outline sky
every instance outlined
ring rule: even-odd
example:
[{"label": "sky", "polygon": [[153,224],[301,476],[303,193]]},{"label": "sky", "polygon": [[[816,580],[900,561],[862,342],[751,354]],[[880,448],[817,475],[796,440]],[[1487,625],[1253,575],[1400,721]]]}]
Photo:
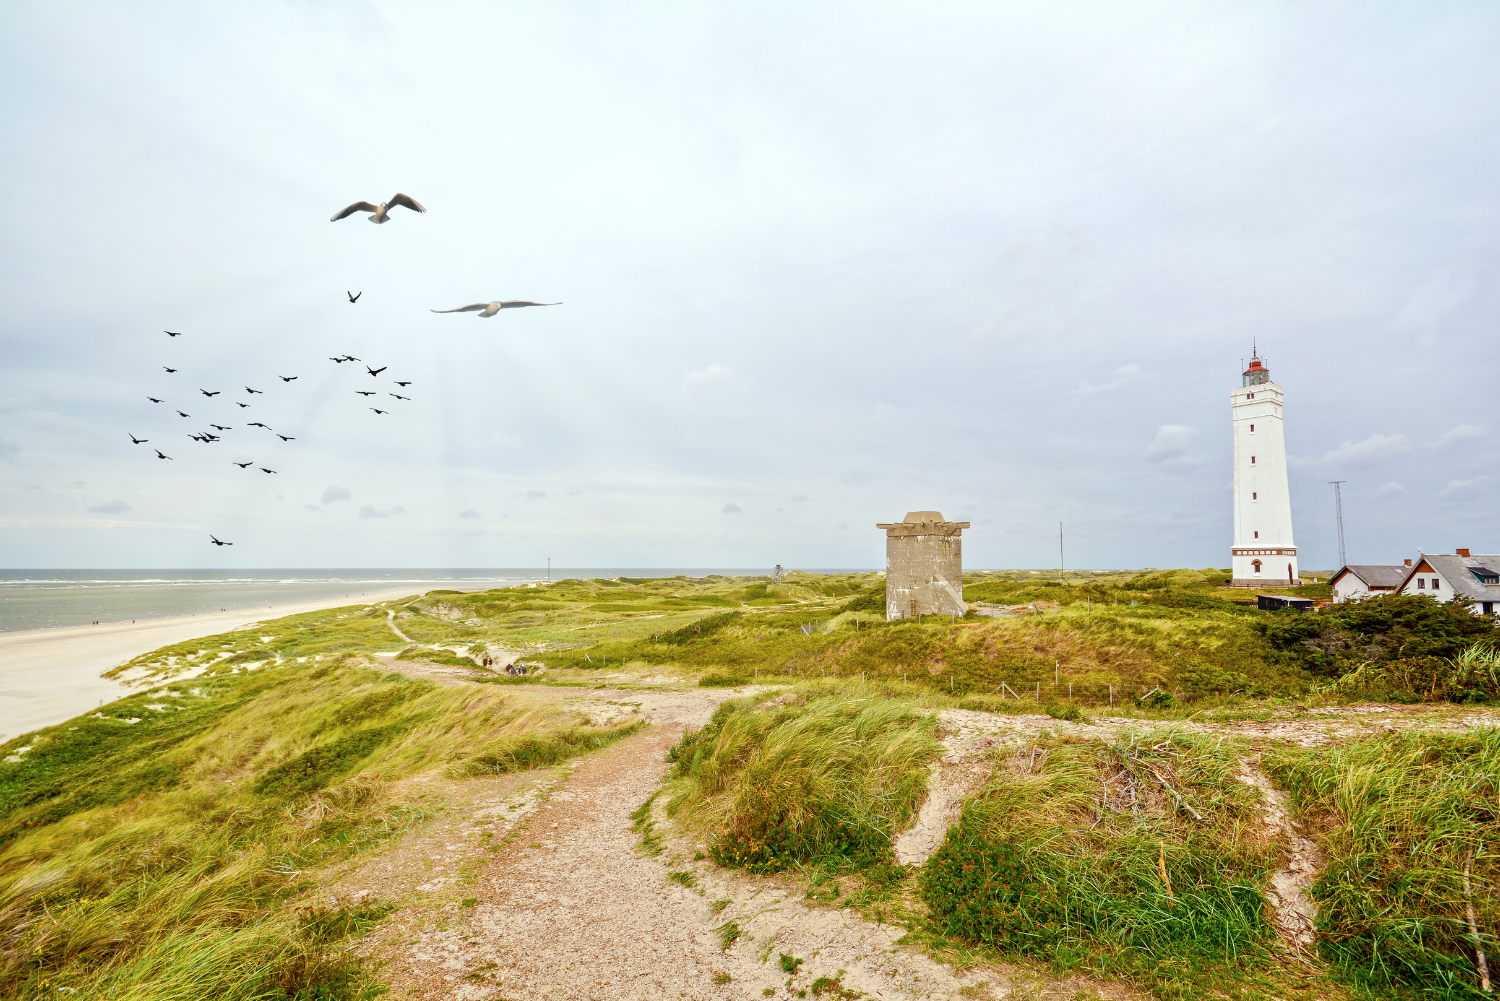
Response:
[{"label": "sky", "polygon": [[[1500,300],[1500,9],[1485,3],[376,3],[12,3],[0,44],[5,210],[0,245],[0,567],[351,567],[881,567],[885,523],[922,509],[964,521],[968,567],[1227,567],[1231,536],[1230,394],[1254,345],[1286,393],[1285,426],[1301,566],[1338,566],[1331,480],[1341,480],[1349,562],[1396,562],[1418,550],[1500,552],[1496,318]],[[328,218],[353,200],[384,201],[399,190],[429,211],[394,209],[387,225]],[[492,316],[429,312],[498,298],[563,303]]]}]

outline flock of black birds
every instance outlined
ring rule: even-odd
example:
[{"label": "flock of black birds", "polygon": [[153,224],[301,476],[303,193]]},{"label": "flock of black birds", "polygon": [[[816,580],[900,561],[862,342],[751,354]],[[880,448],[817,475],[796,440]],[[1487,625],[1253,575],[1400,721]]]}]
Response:
[{"label": "flock of black birds", "polygon": [[[376,204],[362,201],[354,203],[333,216],[330,221],[338,221],[358,212],[371,213],[368,221],[379,225],[389,221],[388,209],[400,206],[424,214],[426,209],[408,196],[397,192],[388,202]],[[561,304],[514,300],[481,303],[450,310],[431,310],[435,313],[479,311],[482,317],[493,316],[502,309]],[[344,354],[328,358],[337,364],[352,362],[361,364],[372,378],[378,378],[389,366],[374,368],[353,355]],[[259,428],[270,432],[284,443],[298,440],[295,436],[284,435],[260,420],[246,423],[246,428]],[[189,438],[203,444],[212,444],[225,440],[219,435],[206,430],[198,433],[187,433]],[[266,475],[278,475],[278,470],[260,466],[253,460],[245,462],[230,460],[243,471],[254,466]],[[210,391],[199,387],[200,394],[210,401],[222,394],[222,390]],[[234,426],[209,422],[208,426],[216,431],[234,431]],[[350,304],[357,304],[363,293],[345,291]],[[243,387],[247,396],[265,395],[264,391],[247,386]],[[400,401],[411,402],[412,397],[387,391],[387,395]],[[356,394],[367,398],[379,395],[379,391],[355,390]],[[235,400],[226,400],[241,409],[251,408],[254,404]],[[173,457],[155,448],[155,455],[160,460],[174,461]],[[234,544],[210,536],[211,544],[220,547]],[[299,377],[277,374],[277,378],[287,385]],[[150,439],[140,439],[129,433],[130,441],[136,445],[150,443]],[[413,384],[411,380],[392,380],[395,385],[403,389]],[[164,330],[170,340],[183,336],[185,332]],[[166,403],[166,399],[147,395],[147,399],[154,404]],[[375,415],[387,415],[392,412],[369,406]],[[166,374],[177,374],[180,369],[162,365]],[[180,417],[191,420],[191,415],[181,410],[175,410]]]}]

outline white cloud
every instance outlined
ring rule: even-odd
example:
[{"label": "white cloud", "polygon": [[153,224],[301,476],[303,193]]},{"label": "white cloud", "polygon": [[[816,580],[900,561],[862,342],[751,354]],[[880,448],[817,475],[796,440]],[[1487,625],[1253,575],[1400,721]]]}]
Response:
[{"label": "white cloud", "polygon": [[1486,435],[1487,427],[1467,424],[1461,424],[1441,434],[1436,440],[1427,444],[1426,447],[1443,447],[1464,442],[1482,440]]},{"label": "white cloud", "polygon": [[322,508],[316,505],[310,504],[304,505],[304,509],[310,512],[317,513],[322,513]]},{"label": "white cloud", "polygon": [[1155,438],[1144,454],[1146,460],[1153,463],[1161,463],[1183,461],[1198,433],[1195,427],[1169,424],[1160,426]]},{"label": "white cloud", "polygon": [[1409,438],[1406,434],[1384,435],[1374,433],[1360,442],[1344,441],[1336,448],[1328,452],[1319,460],[1319,464],[1355,468],[1365,468],[1385,462],[1410,452]]},{"label": "white cloud", "polygon": [[323,504],[327,504],[338,501],[348,501],[352,499],[352,492],[347,488],[334,485],[331,485],[323,491],[321,499]]},{"label": "white cloud", "polygon": [[1451,480],[1445,488],[1437,495],[1439,500],[1459,500],[1477,497],[1481,494],[1481,487],[1491,479],[1487,476],[1480,476],[1469,480]]},{"label": "white cloud", "polygon": [[722,513],[727,514],[731,514],[742,513],[743,509],[738,505],[732,502],[725,504],[722,509]]},{"label": "white cloud", "polygon": [[128,504],[120,500],[110,500],[89,507],[87,510],[92,513],[111,514],[124,513],[133,510]]},{"label": "white cloud", "polygon": [[408,512],[403,506],[397,505],[390,509],[392,514],[398,516],[403,515]]},{"label": "white cloud", "polygon": [[529,490],[525,492],[524,496],[529,499],[535,499],[544,498],[547,496],[545,491],[537,490]]},{"label": "white cloud", "polygon": [[359,510],[358,516],[362,519],[379,518],[389,518],[389,513],[382,510],[378,510],[371,505],[363,505]]},{"label": "white cloud", "polygon": [[1386,496],[1404,493],[1407,491],[1404,485],[1396,481],[1388,481],[1376,490],[1377,496]]},{"label": "white cloud", "polygon": [[1082,380],[1075,391],[1082,394],[1097,394],[1120,387],[1133,380],[1141,371],[1140,366],[1132,363],[1117,368],[1111,374],[1110,381],[1096,385]]},{"label": "white cloud", "polygon": [[473,509],[468,509],[461,512],[459,516],[460,518],[469,519],[477,519],[483,517],[480,513]]}]

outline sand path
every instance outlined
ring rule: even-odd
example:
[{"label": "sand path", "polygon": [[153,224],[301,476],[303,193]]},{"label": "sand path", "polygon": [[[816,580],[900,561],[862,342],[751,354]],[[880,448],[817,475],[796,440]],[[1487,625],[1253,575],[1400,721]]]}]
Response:
[{"label": "sand path", "polygon": [[355,598],[341,597],[271,607],[86,626],[0,632],[0,742],[43,727],[58,724],[130,693],[126,684],[101,678],[100,674],[139,655],[167,645],[240,628],[269,619],[321,609],[391,600],[415,593],[409,589],[372,592]]},{"label": "sand path", "polygon": [[[360,948],[378,963],[393,998],[499,1001],[503,999],[747,999],[809,991],[818,978],[836,979],[846,993],[821,992],[827,997],[906,998],[1128,998],[1130,991],[1077,978],[1050,980],[1027,970],[978,965],[960,974],[911,947],[896,945],[905,928],[863,919],[856,910],[814,905],[791,879],[749,877],[694,858],[698,845],[670,835],[670,824],[657,805],[652,817],[663,847],[657,856],[644,852],[631,815],[658,787],[667,772],[665,753],[688,725],[701,725],[729,691],[526,689],[618,714],[638,713],[655,724],[627,740],[561,768],[487,779],[423,779],[447,806],[441,818],[387,850],[334,877],[324,890],[324,903],[384,897],[402,905]],[[725,950],[719,929],[732,920],[741,933]],[[781,953],[802,961],[792,977],[781,967]]]}]

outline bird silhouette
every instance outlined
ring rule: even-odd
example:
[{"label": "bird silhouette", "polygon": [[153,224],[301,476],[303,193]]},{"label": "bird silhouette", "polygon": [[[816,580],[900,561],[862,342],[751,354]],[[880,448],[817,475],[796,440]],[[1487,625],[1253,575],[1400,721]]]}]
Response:
[{"label": "bird silhouette", "polygon": [[278,472],[264,467],[260,467],[262,472],[269,474],[275,474]]},{"label": "bird silhouette", "polygon": [[148,442],[150,440],[144,439],[135,439],[132,433],[128,433],[132,441],[132,443],[137,444]]},{"label": "bird silhouette", "polygon": [[204,441],[218,441],[223,439],[218,436],[208,432],[204,432]]},{"label": "bird silhouette", "polygon": [[375,391],[354,391],[359,395],[371,396],[372,395],[377,395]]},{"label": "bird silhouette", "polygon": [[216,424],[209,425],[217,430],[224,430],[231,429],[231,427],[225,426],[220,426]]},{"label": "bird silhouette", "polygon": [[276,434],[277,437],[284,441],[296,440],[295,437],[284,436],[277,433]]},{"label": "bird silhouette", "polygon": [[194,434],[189,433],[188,437],[201,442],[206,442],[207,439]]},{"label": "bird silhouette", "polygon": [[168,373],[174,373],[179,370],[169,367],[163,366],[164,370]]},{"label": "bird silhouette", "polygon": [[171,460],[172,457],[167,456],[160,452],[160,450],[156,450],[156,456],[160,459],[164,459]]},{"label": "bird silhouette", "polygon": [[224,542],[211,535],[211,542],[217,546],[233,545],[233,542]]},{"label": "bird silhouette", "polygon": [[342,357],[334,357],[330,356],[329,360],[331,360],[337,363],[343,363],[346,359]]},{"label": "bird silhouette", "polygon": [[369,408],[377,414],[386,414],[389,412],[384,411],[374,408]]},{"label": "bird silhouette", "polygon": [[235,401],[237,406],[244,408],[249,408],[250,405],[237,401]]},{"label": "bird silhouette", "polygon": [[231,463],[238,466],[243,469],[250,466],[254,464],[252,459],[252,461],[243,463],[235,462]]},{"label": "bird silhouette", "polygon": [[180,416],[186,418],[191,416],[179,410],[175,412],[177,412]]},{"label": "bird silhouette", "polygon": [[220,395],[220,391],[209,392],[200,388],[200,392],[206,397],[210,398],[217,395]]},{"label": "bird silhouette", "polygon": [[396,381],[395,384],[402,387],[408,386],[413,383],[410,381]]},{"label": "bird silhouette", "polygon": [[181,332],[177,332],[167,331],[162,331],[168,335],[168,336],[172,337],[181,336]]},{"label": "bird silhouette", "polygon": [[405,397],[398,394],[387,394],[393,397],[400,400],[406,400],[408,401],[412,398]]},{"label": "bird silhouette", "polygon": [[347,354],[343,355],[343,360],[348,361],[355,361],[362,362],[362,360],[354,356]]},{"label": "bird silhouette", "polygon": [[260,422],[252,422],[246,425],[251,426],[260,427],[266,429],[271,430],[268,426]]},{"label": "bird silhouette", "polygon": [[253,394],[257,394],[264,395],[263,391],[258,391],[246,386],[245,388],[248,393]]},{"label": "bird silhouette", "polygon": [[370,369],[367,364],[367,372],[372,376],[378,376],[381,372],[385,371],[388,366],[384,366],[378,369]]},{"label": "bird silhouette", "polygon": [[388,202],[376,204],[364,201],[355,202],[333,216],[329,221],[338,221],[358,212],[367,212],[372,213],[368,220],[380,225],[387,222],[389,209],[400,206],[425,214],[426,209],[409,196],[397,192]]},{"label": "bird silhouette", "polygon": [[487,303],[478,303],[447,310],[429,310],[435,313],[449,313],[479,311],[480,318],[487,318],[495,315],[503,309],[539,306],[549,306],[558,305],[563,303],[544,303],[529,301],[514,300],[512,301],[494,301]]},{"label": "bird silhouette", "polygon": [[358,294],[349,293],[346,289],[346,295],[348,295],[350,304],[357,303],[358,299],[362,296],[362,292]]},{"label": "bird silhouette", "polygon": [[154,403],[159,403],[164,402],[163,400],[147,396],[147,399]]},{"label": "bird silhouette", "polygon": [[277,375],[284,383],[288,383],[295,380],[300,377],[287,377]]}]

